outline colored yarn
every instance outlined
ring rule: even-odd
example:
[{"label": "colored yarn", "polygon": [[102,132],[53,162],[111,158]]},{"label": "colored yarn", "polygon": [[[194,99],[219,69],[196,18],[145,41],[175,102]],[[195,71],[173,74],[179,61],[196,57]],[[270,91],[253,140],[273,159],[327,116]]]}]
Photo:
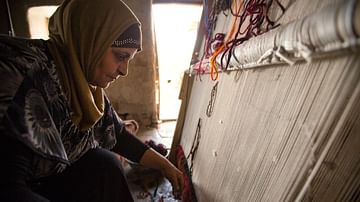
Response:
[{"label": "colored yarn", "polygon": [[193,167],[193,162],[195,158],[198,147],[200,142],[201,134],[200,135],[201,129],[201,118],[199,118],[195,134],[190,151],[186,159],[189,159],[190,157],[190,175],[192,175]]},{"label": "colored yarn", "polygon": [[[270,6],[273,4],[274,0],[250,0],[246,1],[242,0],[234,0],[232,3],[227,0],[221,0],[215,1],[211,11],[209,14],[209,9],[208,0],[204,0],[204,14],[205,18],[204,22],[205,32],[205,37],[204,52],[200,60],[198,69],[197,70],[197,75],[203,74],[207,70],[203,66],[203,60],[209,57],[209,64],[210,76],[213,81],[218,80],[219,68],[225,71],[228,69],[231,57],[233,57],[233,51],[236,46],[238,46],[251,38],[262,34],[280,25],[275,23],[278,19],[274,21],[269,18],[268,14]],[[227,34],[225,40],[225,33],[216,33],[212,40],[213,32],[215,28],[218,14],[225,9],[229,9],[231,14],[235,17],[230,30]],[[280,8],[283,13],[285,12],[285,7],[277,0],[274,1]],[[220,67],[216,63],[216,58],[222,53],[222,57],[220,61]],[[223,38],[220,44],[219,42],[219,38]],[[226,57],[226,62],[224,65],[224,57]]]},{"label": "colored yarn", "polygon": [[[204,15],[205,21],[204,19],[205,35],[205,41],[203,54],[200,60],[199,65],[199,70],[203,70],[207,68],[202,67],[203,61],[211,55],[211,41],[212,33],[215,28],[217,17],[216,13],[214,11],[214,6],[212,9],[211,13],[209,13],[209,9],[208,0],[204,0]],[[197,76],[200,76],[200,74],[205,72],[206,71],[200,72],[202,71],[197,71]]]},{"label": "colored yarn", "polygon": [[144,142],[146,143],[145,144],[149,146],[156,151],[162,155],[166,157],[168,153],[168,151],[165,146],[166,145],[160,144],[162,143],[157,144],[152,140],[148,140]]},{"label": "colored yarn", "polygon": [[176,148],[176,158],[177,168],[181,170],[183,174],[184,184],[184,188],[182,194],[182,201],[185,202],[197,202],[197,199],[192,180],[189,167],[187,163],[183,149],[181,145],[178,145]]},{"label": "colored yarn", "polygon": [[[226,42],[220,46],[211,54],[210,59],[210,75],[212,80],[218,80],[218,75],[219,69],[216,63],[216,59],[219,54],[223,53],[222,56],[220,66],[223,70],[227,70],[229,65],[230,60],[232,56],[233,49],[237,46],[243,43],[253,37],[257,36],[266,32],[280,25],[277,24],[269,18],[268,13],[270,7],[273,3],[273,0],[263,0],[259,1],[255,0],[244,1],[240,1],[239,7],[236,0],[233,2],[236,11],[230,6],[231,13],[235,18],[230,31],[229,31]],[[285,9],[278,0],[275,1],[284,14]],[[223,63],[225,55],[227,55],[226,64]],[[248,23],[245,27],[245,21],[248,21]],[[265,29],[261,28],[265,25]],[[239,13],[242,11],[242,14]],[[209,47],[206,48],[209,50]]]},{"label": "colored yarn", "polygon": [[[225,70],[228,68],[230,60],[233,55],[230,53],[233,53],[233,49],[251,38],[262,34],[266,32],[279,26],[279,24],[277,24],[268,17],[268,12],[270,7],[273,3],[273,0],[264,0],[258,1],[254,0],[250,0],[245,3],[243,14],[241,15],[236,14],[232,11],[231,13],[235,16],[240,18],[240,22],[235,36],[233,40],[229,41],[226,45],[226,49],[225,49],[221,59],[221,65]],[[275,1],[281,9],[284,14],[285,9],[278,0]],[[227,58],[225,66],[223,63],[223,58],[227,54]],[[247,19],[250,23],[245,27],[243,26]],[[264,30],[260,29],[265,25],[266,25]],[[244,28],[244,31],[240,31]]]},{"label": "colored yarn", "polygon": [[209,117],[211,117],[212,113],[214,109],[215,102],[217,93],[218,82],[216,82],[216,83],[213,87],[211,93],[211,95],[209,103],[207,107],[206,115]]},{"label": "colored yarn", "polygon": [[[211,78],[213,81],[217,80],[218,76],[218,69],[215,62],[216,58],[219,54],[225,50],[225,44],[226,44],[230,43],[228,42],[233,36],[235,32],[237,20],[239,18],[235,18],[231,29],[229,33],[228,34],[226,42],[224,43],[216,49],[210,58],[210,74]],[[235,6],[237,9],[237,13],[239,13],[243,5],[243,1],[242,0],[238,8],[237,5],[237,1],[235,0],[234,2]],[[222,63],[221,66],[223,66]],[[231,6],[230,7],[231,9]]]}]

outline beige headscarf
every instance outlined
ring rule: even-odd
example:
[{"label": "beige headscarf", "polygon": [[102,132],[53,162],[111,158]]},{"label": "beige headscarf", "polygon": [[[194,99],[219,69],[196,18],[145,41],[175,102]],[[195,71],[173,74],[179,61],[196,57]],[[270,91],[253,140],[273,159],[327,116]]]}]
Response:
[{"label": "beige headscarf", "polygon": [[70,103],[73,113],[72,120],[82,131],[91,128],[102,117],[104,110],[103,89],[98,87],[89,86],[88,82],[95,67],[101,60],[107,48],[110,47],[114,40],[132,24],[140,24],[140,22],[128,6],[119,0],[65,0],[49,20],[49,49],[54,58],[63,88]]}]

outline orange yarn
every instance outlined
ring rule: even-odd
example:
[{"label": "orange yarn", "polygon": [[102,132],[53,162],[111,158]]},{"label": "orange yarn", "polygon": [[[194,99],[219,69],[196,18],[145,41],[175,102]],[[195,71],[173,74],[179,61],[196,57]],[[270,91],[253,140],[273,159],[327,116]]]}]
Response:
[{"label": "orange yarn", "polygon": [[[218,79],[218,68],[216,65],[216,58],[220,53],[224,51],[227,43],[233,36],[235,32],[237,23],[238,17],[234,16],[235,17],[235,21],[234,19],[230,32],[227,35],[225,42],[219,47],[216,49],[210,58],[210,75],[212,80],[214,81]],[[232,1],[235,5],[235,9],[237,9],[237,14],[239,14],[244,4],[243,0],[240,0],[240,4],[238,8],[237,7],[237,0]]]}]

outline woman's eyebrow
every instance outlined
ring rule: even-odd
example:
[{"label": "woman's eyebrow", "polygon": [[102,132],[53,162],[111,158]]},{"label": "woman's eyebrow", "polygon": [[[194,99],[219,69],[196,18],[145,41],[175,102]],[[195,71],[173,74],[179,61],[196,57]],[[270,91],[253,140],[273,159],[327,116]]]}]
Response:
[{"label": "woman's eyebrow", "polygon": [[128,52],[122,51],[117,51],[113,50],[113,53],[117,55],[121,55],[123,57],[130,57],[130,54]]},{"label": "woman's eyebrow", "polygon": [[115,51],[115,53],[123,56],[130,57],[130,54],[128,52],[120,51]]},{"label": "woman's eyebrow", "polygon": [[113,53],[118,55],[122,55],[120,56],[124,57],[131,59],[129,60],[133,59],[136,53],[137,52],[131,53],[121,50],[113,50]]}]

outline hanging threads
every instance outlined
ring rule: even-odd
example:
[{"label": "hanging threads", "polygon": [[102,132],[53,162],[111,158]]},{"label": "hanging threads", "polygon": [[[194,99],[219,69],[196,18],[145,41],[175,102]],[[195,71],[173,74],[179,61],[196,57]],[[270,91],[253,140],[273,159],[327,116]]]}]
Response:
[{"label": "hanging threads", "polygon": [[[268,15],[270,7],[273,5],[274,0],[250,0],[246,1],[242,0],[235,0],[231,3],[230,1],[222,0],[215,1],[211,13],[208,13],[208,4],[207,0],[204,0],[205,25],[206,33],[205,38],[204,53],[199,64],[199,70],[204,70],[202,66],[205,59],[209,59],[210,78],[214,81],[218,80],[219,69],[224,72],[228,69],[230,61],[233,56],[233,52],[235,47],[240,45],[251,38],[262,34],[281,25],[276,23],[285,12],[285,7],[277,0],[274,1],[280,8],[282,14],[277,20],[271,20]],[[224,13],[224,9],[229,9],[231,14],[235,17],[230,31],[226,35],[226,41],[224,33],[217,33],[212,40],[213,31],[215,27],[218,15],[222,10]],[[223,35],[223,42],[214,48],[213,42],[218,40],[219,35]],[[216,57],[221,54],[222,55],[219,66],[216,62]],[[200,71],[203,73],[206,71]],[[200,74],[199,71],[196,73]]]},{"label": "hanging threads", "polygon": [[206,114],[208,117],[212,117],[211,116],[213,112],[216,98],[217,94],[218,82],[218,80],[215,85],[213,87],[211,93],[211,95],[209,103],[207,107]]},{"label": "hanging threads", "polygon": [[[270,19],[268,15],[270,7],[273,3],[273,0],[264,0],[258,1],[254,0],[250,0],[245,3],[243,11],[241,15],[235,14],[232,10],[231,12],[234,16],[239,18],[240,20],[234,39],[226,43],[225,48],[222,55],[221,61],[221,65],[224,70],[227,70],[231,59],[234,48],[249,40],[250,38],[255,37],[264,33],[281,25],[276,23],[280,17],[274,21]],[[275,1],[280,8],[283,15],[285,11],[284,6],[277,0]],[[226,54],[226,65],[223,64],[223,59]]]},{"label": "hanging threads", "polygon": [[224,12],[229,9],[230,5],[231,7],[231,0],[217,0],[215,3],[214,11],[216,14],[220,14],[218,13],[223,12],[225,16],[226,14]]},{"label": "hanging threads", "polygon": [[[224,44],[225,34],[223,33],[217,33],[211,43],[211,47],[210,47],[212,51],[213,52],[217,53],[223,50]],[[210,72],[211,78],[213,81],[217,80],[218,76],[218,69],[215,63],[215,59],[216,57],[211,56],[210,59]]]},{"label": "hanging threads", "polygon": [[[215,61],[217,56],[225,50],[225,45],[229,43],[230,39],[232,39],[234,35],[236,28],[237,20],[238,18],[236,17],[233,23],[230,31],[227,36],[226,42],[223,43],[215,49],[211,57],[210,58],[210,73],[211,79],[215,81],[216,80],[218,79],[218,69]],[[243,5],[243,1],[241,1],[239,7],[237,5],[237,0],[234,1],[235,8],[237,11],[236,15],[238,15],[240,12]],[[232,13],[233,13],[231,6],[232,7],[231,5],[229,6]],[[221,63],[221,67],[223,67],[222,65]]]},{"label": "hanging threads", "polygon": [[198,147],[200,142],[201,134],[200,135],[201,129],[201,118],[199,118],[195,134],[190,151],[187,157],[185,158],[189,159],[190,157],[190,174],[192,177],[193,167],[193,162],[195,158]]},{"label": "hanging threads", "polygon": [[177,166],[183,174],[184,186],[182,196],[182,201],[187,202],[197,202],[196,192],[195,191],[192,181],[189,167],[185,158],[185,155],[183,149],[181,145],[178,145],[176,148],[176,158]]},{"label": "hanging threads", "polygon": [[203,10],[204,15],[204,19],[205,39],[204,49],[203,54],[200,60],[197,70],[196,75],[201,79],[200,75],[204,73],[205,73],[206,68],[203,67],[203,61],[209,57],[210,42],[212,34],[212,32],[216,23],[217,18],[216,17],[215,12],[214,14],[213,9],[211,13],[209,13],[209,7],[208,0],[204,0],[203,2],[204,6],[203,5],[204,11]]},{"label": "hanging threads", "polygon": [[[220,12],[220,11],[224,11],[221,9],[226,9],[226,7],[230,6],[230,1],[228,0],[223,0],[221,3],[220,1],[214,2],[211,12],[209,14],[209,9],[208,0],[204,0],[204,14],[205,40],[203,50],[203,54],[200,60],[198,67],[197,75],[200,76],[200,73],[205,73],[206,68],[202,67],[204,63],[203,60],[208,60],[213,53],[212,48],[212,42],[213,30],[215,30],[216,23],[217,21],[217,17]],[[210,71],[214,73],[211,74],[214,79],[212,80],[217,80],[217,69],[211,69],[212,66],[210,64]]]}]

